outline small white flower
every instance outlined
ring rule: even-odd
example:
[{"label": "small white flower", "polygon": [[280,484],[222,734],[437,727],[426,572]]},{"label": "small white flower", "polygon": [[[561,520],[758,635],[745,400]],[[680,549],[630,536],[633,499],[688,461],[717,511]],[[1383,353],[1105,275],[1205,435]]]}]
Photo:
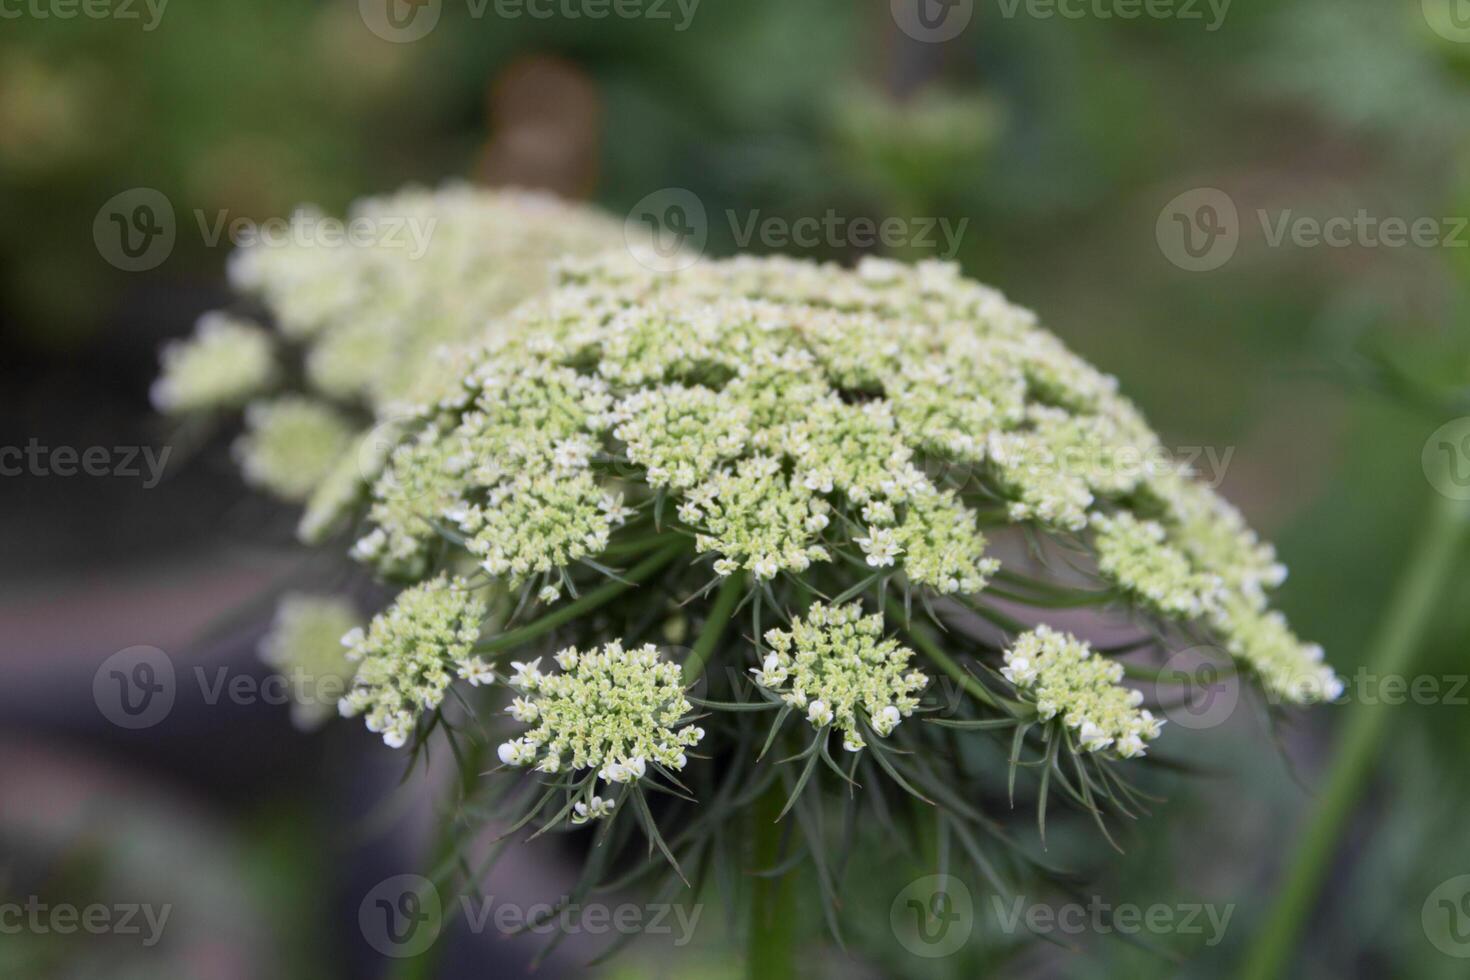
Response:
[{"label": "small white flower", "polygon": [[579,437],[558,442],[553,449],[553,461],[556,466],[566,469],[578,469],[585,468],[588,464],[593,447],[589,441],[583,437]]},{"label": "small white flower", "polygon": [[461,663],[458,670],[459,677],[476,687],[493,683],[495,675],[492,666],[481,658],[476,656],[468,658]]},{"label": "small white flower", "polygon": [[903,717],[900,711],[895,705],[886,705],[872,719],[873,728],[876,733],[886,738],[900,723]]},{"label": "small white flower", "polygon": [[524,739],[517,739],[503,743],[498,747],[497,754],[500,760],[504,764],[517,767],[528,765],[535,759],[536,747]]},{"label": "small white flower", "polygon": [[535,703],[523,697],[518,697],[504,710],[517,721],[523,723],[530,723],[535,721],[539,714],[539,710]]},{"label": "small white flower", "polygon": [[897,556],[904,550],[898,543],[891,528],[870,528],[867,536],[854,539],[866,555],[866,563],[872,567],[884,567],[893,565]]},{"label": "small white flower", "polygon": [[530,662],[513,661],[511,665],[514,673],[508,682],[511,686],[525,690],[535,690],[544,676],[539,669],[540,657]]},{"label": "small white flower", "polygon": [[1037,673],[1036,665],[1027,657],[1009,652],[1006,657],[1006,666],[1002,667],[1001,672],[1004,677],[1013,684],[1019,687],[1027,687],[1036,679]]},{"label": "small white flower", "polygon": [[1105,733],[1102,729],[1090,720],[1084,720],[1077,729],[1079,738],[1083,747],[1089,751],[1096,752],[1112,744],[1113,738]]},{"label": "small white flower", "polygon": [[820,728],[830,724],[833,718],[833,712],[826,702],[820,699],[815,699],[808,704],[807,716],[809,721],[815,726]]},{"label": "small white flower", "polygon": [[1135,758],[1144,755],[1146,751],[1146,747],[1139,735],[1130,733],[1117,740],[1116,753],[1123,758]]},{"label": "small white flower", "polygon": [[613,801],[593,794],[587,802],[579,801],[574,804],[571,822],[578,825],[585,823],[590,820],[602,819],[609,815],[613,808]]}]

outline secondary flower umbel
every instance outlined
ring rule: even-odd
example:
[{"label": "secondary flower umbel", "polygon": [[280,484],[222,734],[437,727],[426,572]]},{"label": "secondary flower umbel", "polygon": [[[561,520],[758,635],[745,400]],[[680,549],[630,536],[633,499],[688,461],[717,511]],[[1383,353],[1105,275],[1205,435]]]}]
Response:
[{"label": "secondary flower umbel", "polygon": [[883,635],[884,621],[881,615],[864,616],[858,603],[835,607],[816,602],[786,630],[769,629],[764,636],[771,649],[759,667],[751,671],[757,684],[779,695],[788,705],[800,710],[815,729],[833,725],[843,733],[845,749],[859,752],[865,745],[860,720],[885,739],[918,705],[918,695],[929,682],[925,674],[910,667],[913,652]]},{"label": "secondary flower umbel", "polygon": [[1034,703],[1042,721],[1058,718],[1073,732],[1082,748],[1093,753],[1111,748],[1119,757],[1131,759],[1146,753],[1146,742],[1158,736],[1163,722],[1141,707],[1142,693],[1119,686],[1125,671],[1120,663],[1103,657],[1075,637],[1043,625],[1020,636],[1005,654],[1005,665],[1001,672],[1024,698]]},{"label": "secondary flower umbel", "polygon": [[[683,770],[687,761],[685,751],[703,739],[703,728],[683,721],[692,708],[683,691],[678,665],[662,659],[653,645],[627,650],[617,640],[585,653],[569,647],[556,655],[559,672],[542,673],[537,662],[517,663],[509,684],[520,692],[506,711],[517,720],[532,726],[526,734],[499,746],[500,761],[515,766],[535,765],[542,773],[594,769],[599,779],[615,784],[635,782],[647,775],[652,764],[673,771]],[[579,814],[585,819],[606,815],[600,801],[595,796]]]},{"label": "secondary flower umbel", "polygon": [[356,628],[341,638],[349,659],[359,664],[353,687],[338,706],[345,717],[365,713],[368,730],[381,733],[389,747],[405,745],[423,711],[437,708],[455,675],[474,686],[494,680],[490,666],[471,652],[488,610],[467,581],[440,576],[402,592],[392,606],[372,620],[366,632]]}]

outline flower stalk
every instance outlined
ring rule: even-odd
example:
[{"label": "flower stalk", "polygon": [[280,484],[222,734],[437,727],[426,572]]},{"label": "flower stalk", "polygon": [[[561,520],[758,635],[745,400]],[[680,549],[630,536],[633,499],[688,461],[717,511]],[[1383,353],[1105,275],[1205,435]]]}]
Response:
[{"label": "flower stalk", "polygon": [[[1343,829],[1371,773],[1391,715],[1389,705],[1381,701],[1353,702],[1348,712],[1338,750],[1325,779],[1325,786],[1294,851],[1294,858],[1277,899],[1249,953],[1242,976],[1251,980],[1270,980],[1285,974],[1303,923],[1312,908]],[[1403,674],[1412,668],[1437,606],[1437,602],[1470,537],[1470,502],[1440,496],[1432,507],[1374,637],[1367,660],[1368,668],[1379,676]]]}]

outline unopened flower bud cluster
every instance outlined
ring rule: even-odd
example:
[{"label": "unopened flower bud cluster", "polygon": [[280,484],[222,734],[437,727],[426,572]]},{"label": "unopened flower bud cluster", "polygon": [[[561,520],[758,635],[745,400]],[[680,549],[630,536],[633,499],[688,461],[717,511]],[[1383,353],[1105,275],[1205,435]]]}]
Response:
[{"label": "unopened flower bud cluster", "polygon": [[271,627],[261,642],[259,650],[262,660],[275,668],[292,686],[292,718],[300,728],[314,728],[337,713],[337,700],[346,690],[356,667],[348,658],[340,638],[360,624],[361,618],[348,600],[335,597],[290,593],[281,598]]},{"label": "unopened flower bud cluster", "polygon": [[369,731],[381,733],[386,744],[396,748],[407,743],[423,713],[439,706],[450,683],[457,678],[476,686],[494,681],[492,666],[472,652],[488,610],[467,581],[442,575],[402,591],[393,604],[373,619],[366,630],[353,629],[341,639],[348,659],[358,664],[353,686],[338,706],[344,716],[364,714]]},{"label": "unopened flower bud cluster", "polygon": [[[688,760],[685,751],[703,739],[703,728],[683,721],[692,708],[684,693],[679,666],[660,657],[652,644],[629,650],[615,641],[584,653],[571,646],[554,656],[559,671],[542,672],[539,659],[527,663],[515,662],[509,684],[517,694],[506,711],[517,721],[531,726],[525,734],[498,747],[499,760],[510,766],[532,766],[545,773],[593,769],[600,780],[613,784],[637,782],[655,764],[671,771],[683,770]],[[611,806],[595,797],[573,816],[591,820],[605,815]]]},{"label": "unopened flower bud cluster", "polygon": [[884,635],[884,620],[880,614],[864,616],[858,602],[836,607],[817,602],[791,624],[791,630],[771,629],[764,636],[770,648],[760,667],[751,670],[756,683],[778,695],[788,705],[802,713],[814,728],[833,726],[843,734],[843,746],[854,753],[865,747],[860,718],[879,736],[885,738],[918,707],[918,695],[929,682],[925,674],[911,667],[912,651]]},{"label": "unopened flower bud cluster", "polygon": [[1141,707],[1142,693],[1120,685],[1124,672],[1121,664],[1097,654],[1089,645],[1069,634],[1042,625],[1019,636],[1005,653],[1002,673],[1025,699],[1033,703],[1042,721],[1058,718],[1071,730],[1082,749],[1091,752],[1110,750],[1122,759],[1145,755],[1148,741],[1158,736],[1163,722]]}]

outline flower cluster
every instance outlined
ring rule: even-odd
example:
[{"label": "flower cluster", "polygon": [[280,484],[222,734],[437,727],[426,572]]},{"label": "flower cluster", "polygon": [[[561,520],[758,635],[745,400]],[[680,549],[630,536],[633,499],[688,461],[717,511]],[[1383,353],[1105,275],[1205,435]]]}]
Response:
[{"label": "flower cluster", "polygon": [[812,726],[821,730],[831,724],[843,733],[844,748],[856,752],[865,747],[860,722],[885,739],[918,705],[918,695],[929,682],[925,674],[909,666],[914,653],[891,638],[884,638],[884,619],[878,614],[863,616],[860,603],[832,607],[818,602],[792,623],[790,631],[771,629],[764,636],[771,649],[759,667],[751,670],[757,684],[777,695],[788,705],[805,713]]},{"label": "flower cluster", "polygon": [[1099,569],[1114,582],[1149,607],[1168,617],[1193,619],[1216,607],[1222,592],[1219,576],[1195,570],[1187,556],[1169,542],[1165,528],[1153,520],[1141,520],[1127,511],[1114,514],[1093,514],[1090,523],[1095,530]]},{"label": "flower cluster", "polygon": [[1163,463],[1159,442],[1113,380],[1074,355],[1024,311],[945,264],[866,261],[855,271],[779,258],[702,262],[680,272],[657,272],[612,254],[563,263],[560,287],[517,309],[496,328],[497,339],[466,358],[459,390],[425,412],[417,429],[392,455],[372,494],[368,528],[355,553],[386,571],[414,574],[449,527],[492,574],[517,582],[596,557],[617,523],[602,516],[621,493],[632,507],[669,497],[682,527],[720,576],[746,569],[759,580],[853,566],[943,595],[979,593],[996,570],[981,524],[1023,524],[1093,550],[1097,574],[1153,616],[1202,624],[1254,670],[1275,694],[1298,701],[1290,671],[1315,669],[1311,647],[1254,629],[1284,572],[1236,511],[1179,467]]},{"label": "flower cluster", "polygon": [[[595,769],[598,779],[614,784],[634,782],[645,776],[651,763],[676,772],[686,766],[686,750],[703,739],[703,728],[683,722],[692,707],[684,695],[679,666],[661,658],[652,644],[628,651],[615,641],[585,653],[569,647],[555,656],[560,672],[542,673],[538,660],[514,665],[515,673],[508,683],[520,693],[506,710],[515,720],[532,726],[526,734],[499,747],[498,754],[503,764],[519,766],[535,765],[540,772]],[[604,802],[594,796],[578,814],[583,820],[605,815]]]},{"label": "flower cluster", "polygon": [[355,670],[341,642],[343,636],[360,624],[361,619],[350,602],[339,598],[294,593],[283,596],[278,605],[274,621],[259,647],[261,658],[287,679],[292,689],[292,718],[299,727],[314,729],[336,713],[336,702],[346,690]]},{"label": "flower cluster", "polygon": [[162,372],[151,389],[152,402],[160,411],[178,414],[221,408],[237,408],[270,386],[277,374],[271,337],[263,329],[247,321],[221,313],[209,313],[200,318],[193,338],[167,343],[161,353]]},{"label": "flower cluster", "polygon": [[367,441],[381,442],[365,423],[389,424],[458,392],[465,362],[455,352],[463,345],[491,338],[503,313],[551,284],[552,267],[562,259],[622,246],[622,226],[596,210],[530,191],[487,191],[453,183],[436,190],[413,189],[356,203],[347,217],[348,226],[371,230],[368,235],[325,238],[314,233],[324,215],[305,207],[292,216],[289,234],[263,238],[231,255],[231,279],[237,290],[266,306],[276,334],[225,313],[211,313],[202,318],[195,338],[166,345],[152,397],[160,410],[179,415],[213,409],[238,409],[276,383],[284,363],[298,363],[307,388],[295,394],[318,404],[316,422],[336,409],[360,441],[341,440],[335,455],[321,442],[303,466],[278,467],[246,441],[240,458],[252,483],[287,500],[309,505],[299,530],[302,540],[316,544],[341,526],[343,517],[363,496],[381,464],[392,444],[379,454],[359,452]]},{"label": "flower cluster", "polygon": [[313,208],[301,209],[291,220],[300,232],[256,243],[232,255],[230,273],[236,289],[264,300],[286,339],[303,344],[306,375],[315,390],[337,401],[365,401],[381,416],[393,415],[438,394],[444,380],[454,384],[453,363],[436,361],[437,349],[477,338],[493,319],[549,284],[549,268],[560,259],[621,246],[622,226],[600,213],[539,193],[519,191],[488,192],[459,183],[432,190],[413,188],[356,203],[347,216],[348,223],[373,230],[364,240],[316,241],[308,229],[322,218]]},{"label": "flower cluster", "polygon": [[1073,636],[1042,625],[1021,635],[1004,655],[1005,663],[1001,673],[1022,695],[1035,704],[1039,716],[1046,721],[1059,717],[1075,734],[1081,747],[1093,753],[1111,748],[1118,757],[1131,758],[1146,754],[1146,742],[1158,736],[1163,722],[1141,707],[1142,693],[1119,686],[1124,672],[1121,664],[1098,655],[1087,644]]},{"label": "flower cluster", "polygon": [[305,501],[333,469],[338,460],[354,440],[351,425],[339,412],[325,403],[298,396],[284,396],[275,400],[252,402],[245,411],[245,432],[234,444],[234,453],[246,481],[288,501]]},{"label": "flower cluster", "polygon": [[366,630],[354,629],[341,638],[348,660],[359,664],[352,688],[338,705],[343,716],[365,714],[368,729],[380,733],[391,748],[406,744],[423,712],[437,708],[454,676],[477,686],[494,680],[492,667],[472,652],[488,610],[467,582],[442,575],[401,592],[392,605],[373,619]]},{"label": "flower cluster", "polygon": [[1275,610],[1261,610],[1240,599],[1213,614],[1218,627],[1227,640],[1226,651],[1255,671],[1271,692],[1289,703],[1310,703],[1336,700],[1343,693],[1344,683],[1324,661],[1324,652],[1319,645],[1302,643],[1290,630],[1283,615]]}]

